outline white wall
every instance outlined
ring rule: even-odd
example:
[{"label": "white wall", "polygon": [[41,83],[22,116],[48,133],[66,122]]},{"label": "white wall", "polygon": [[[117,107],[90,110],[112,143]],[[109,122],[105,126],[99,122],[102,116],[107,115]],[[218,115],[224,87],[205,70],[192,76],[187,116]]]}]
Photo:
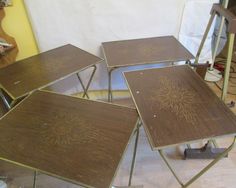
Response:
[{"label": "white wall", "polygon": [[[192,0],[104,0],[49,0],[45,1],[39,0],[25,0],[25,1],[41,51],[45,51],[67,43],[73,44],[94,54],[102,57],[100,46],[102,42],[113,40],[121,40],[126,39],[148,37],[168,35],[173,35],[178,38],[180,29],[181,31],[181,36],[185,35],[185,30],[188,37],[189,32],[181,27],[182,18],[186,11],[185,5]],[[106,88],[107,80],[106,67],[102,65],[96,75],[96,80],[92,86],[93,89]],[[198,18],[205,23],[207,21],[200,19],[209,17],[209,8],[214,0],[197,0],[207,5],[205,9],[197,16],[189,22],[194,23]],[[77,79],[71,78],[63,82],[64,87],[53,87],[62,91],[69,90],[70,92],[78,89]],[[114,82],[115,89],[120,88],[125,88],[125,84],[123,83],[119,71],[115,73]],[[188,46],[189,43],[183,43]],[[86,76],[88,72],[82,75]],[[182,41],[186,41],[181,37]],[[194,14],[198,14],[196,11]],[[72,85],[77,87],[71,87]]]}]

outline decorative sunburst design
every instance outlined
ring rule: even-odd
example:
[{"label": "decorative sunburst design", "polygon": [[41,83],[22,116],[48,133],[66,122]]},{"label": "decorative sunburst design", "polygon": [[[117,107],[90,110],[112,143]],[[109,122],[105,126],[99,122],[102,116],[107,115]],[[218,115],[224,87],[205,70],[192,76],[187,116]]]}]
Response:
[{"label": "decorative sunburst design", "polygon": [[174,82],[170,80],[166,77],[161,77],[159,81],[160,85],[159,89],[153,91],[152,94],[153,92],[151,99],[153,102],[153,104],[157,105],[162,109],[169,110],[177,116],[184,119],[188,122],[193,124],[196,123],[197,119],[197,113],[195,109],[196,101],[198,99],[196,95],[193,91],[189,89],[185,86],[183,88],[183,84]]},{"label": "decorative sunburst design", "polygon": [[40,121],[40,129],[41,135],[43,138],[44,142],[57,145],[61,145],[80,144],[85,144],[93,142],[99,137],[99,131],[86,120],[80,117],[76,116],[76,117],[69,114],[63,115],[65,114],[56,114],[49,120],[44,122]]},{"label": "decorative sunburst design", "polygon": [[144,55],[146,57],[151,57],[154,53],[155,55],[156,47],[157,46],[152,45],[148,44],[150,45],[141,45],[139,49],[138,47],[138,53]]}]

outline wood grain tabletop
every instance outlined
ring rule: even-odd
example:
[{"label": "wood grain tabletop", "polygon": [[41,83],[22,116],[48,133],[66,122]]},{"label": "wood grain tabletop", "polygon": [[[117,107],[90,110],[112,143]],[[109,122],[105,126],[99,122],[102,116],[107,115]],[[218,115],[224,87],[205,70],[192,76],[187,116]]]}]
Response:
[{"label": "wood grain tabletop", "polygon": [[101,59],[95,56],[72,45],[67,45],[45,52],[17,62],[7,67],[0,69],[0,84],[7,93],[14,99],[21,97],[28,94],[28,93],[53,83],[59,80],[67,77],[71,75],[87,68],[101,61]]},{"label": "wood grain tabletop", "polygon": [[187,65],[164,68],[130,72],[125,72],[125,77],[135,103],[142,120],[150,142],[154,150],[180,144],[193,142],[201,140],[229,135],[236,135],[236,116],[231,111],[213,92],[196,73]]},{"label": "wood grain tabletop", "polygon": [[107,65],[110,67],[118,67],[135,65],[142,64],[161,63],[168,62],[185,61],[189,59],[194,59],[193,55],[173,36],[166,36],[164,37],[158,37],[138,39],[127,40],[106,42],[102,43],[102,47]]},{"label": "wood grain tabletop", "polygon": [[105,188],[110,187],[120,162],[134,131],[137,121],[138,115],[135,109],[110,104],[102,102],[98,102],[41,91],[36,91],[25,99],[18,105],[0,120],[0,159],[33,169],[46,174],[50,175],[87,187],[92,187]]}]

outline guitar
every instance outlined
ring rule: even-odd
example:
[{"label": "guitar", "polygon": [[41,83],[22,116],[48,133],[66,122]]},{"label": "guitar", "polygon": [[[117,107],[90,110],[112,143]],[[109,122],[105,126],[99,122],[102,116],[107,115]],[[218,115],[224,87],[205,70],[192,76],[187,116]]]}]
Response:
[{"label": "guitar", "polygon": [[15,39],[12,37],[6,34],[1,25],[2,21],[5,16],[5,13],[3,8],[0,8],[0,68],[6,67],[8,65],[14,62],[15,62],[18,51],[17,45]]}]

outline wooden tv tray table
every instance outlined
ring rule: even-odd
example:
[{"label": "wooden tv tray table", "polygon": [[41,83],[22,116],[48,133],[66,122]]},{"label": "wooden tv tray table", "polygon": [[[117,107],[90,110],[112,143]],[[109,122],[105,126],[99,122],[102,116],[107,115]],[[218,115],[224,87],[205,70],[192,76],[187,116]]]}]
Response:
[{"label": "wooden tv tray table", "polygon": [[130,90],[149,140],[151,146],[154,151],[158,151],[173,174],[182,187],[187,187],[192,183],[222,158],[232,149],[235,142],[235,138],[233,144],[222,153],[198,174],[186,183],[183,183],[172,168],[163,152],[163,148],[172,147],[182,144],[186,144],[199,141],[205,139],[211,139],[224,136],[236,136],[236,117],[231,111],[213,92],[195,72],[187,65],[176,66],[165,68],[144,70],[124,73],[128,86]]},{"label": "wooden tv tray table", "polygon": [[109,80],[108,85],[108,101],[112,102],[112,84],[111,86],[112,72],[117,68],[131,66],[149,64],[155,64],[159,63],[183,61],[187,61],[194,58],[194,57],[175,37],[171,36],[166,36],[164,37],[158,37],[150,38],[138,39],[119,41],[106,42],[102,43],[102,47],[106,63],[107,63],[108,69]]},{"label": "wooden tv tray table", "polygon": [[[61,47],[45,52],[17,62],[4,68],[0,69],[0,95],[1,96],[9,110],[14,105],[16,101],[26,96],[30,93],[37,89],[40,89],[48,86],[58,81],[66,78],[72,75],[77,73],[78,78],[84,90],[84,96],[86,95],[88,97],[87,91],[89,87],[93,77],[96,70],[96,64],[103,60],[95,56],[72,45],[66,45]],[[86,87],[84,85],[80,77],[79,78],[78,72],[82,71],[93,66],[93,71]],[[9,100],[6,96],[8,95],[13,102],[10,104]]]},{"label": "wooden tv tray table", "polygon": [[42,91],[37,91],[27,97],[4,116],[0,121],[0,159],[6,161],[52,176],[86,187],[106,188],[111,187],[115,175],[128,144],[135,130],[138,117],[137,111],[134,109],[106,103],[102,102],[98,102]]}]

